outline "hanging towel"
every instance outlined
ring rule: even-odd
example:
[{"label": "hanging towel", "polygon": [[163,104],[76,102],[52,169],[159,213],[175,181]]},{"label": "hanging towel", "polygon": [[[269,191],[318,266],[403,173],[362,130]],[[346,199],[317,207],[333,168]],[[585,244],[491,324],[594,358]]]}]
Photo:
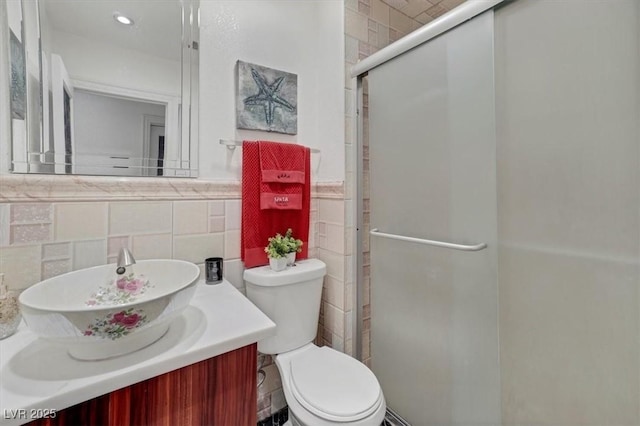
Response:
[{"label": "hanging towel", "polygon": [[259,148],[261,183],[260,209],[294,209],[298,210],[302,209],[303,187],[305,180],[305,147],[295,144],[260,141],[258,143]]},{"label": "hanging towel", "polygon": [[296,210],[260,209],[261,180],[260,153],[258,142],[244,141],[243,146],[242,175],[242,213],[241,236],[241,257],[247,268],[268,264],[268,258],[263,248],[268,244],[268,238],[278,233],[285,235],[288,228],[292,228],[294,237],[303,240],[302,252],[297,255],[298,259],[308,258],[308,239],[309,232],[311,183],[310,174],[310,152],[309,148],[304,148],[305,175],[302,187],[302,209]]},{"label": "hanging towel", "polygon": [[264,141],[259,141],[261,176],[263,182],[292,183],[305,183],[305,147],[295,144]]}]

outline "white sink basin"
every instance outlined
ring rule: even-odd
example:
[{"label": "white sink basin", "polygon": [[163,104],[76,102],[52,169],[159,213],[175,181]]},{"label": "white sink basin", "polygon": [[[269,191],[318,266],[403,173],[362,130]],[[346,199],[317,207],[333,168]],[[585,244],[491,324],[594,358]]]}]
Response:
[{"label": "white sink basin", "polygon": [[21,293],[19,300],[23,317],[28,327],[39,336],[67,347],[71,357],[84,360],[98,360],[132,352],[153,343],[165,334],[170,324],[189,304],[194,292],[200,273],[199,267],[192,263],[178,260],[143,260],[127,268],[127,272],[118,278],[115,264],[106,265],[75,271],[42,281]]}]

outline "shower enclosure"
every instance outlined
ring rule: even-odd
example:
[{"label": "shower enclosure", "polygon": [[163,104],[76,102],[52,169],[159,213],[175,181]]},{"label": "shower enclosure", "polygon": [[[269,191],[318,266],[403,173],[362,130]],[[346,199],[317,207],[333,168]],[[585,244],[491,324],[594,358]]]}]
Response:
[{"label": "shower enclosure", "polygon": [[361,354],[377,375],[390,408],[410,425],[640,425],[640,0],[560,0],[469,1],[450,15],[354,67],[360,94],[360,196],[369,198],[360,204],[359,287]]}]

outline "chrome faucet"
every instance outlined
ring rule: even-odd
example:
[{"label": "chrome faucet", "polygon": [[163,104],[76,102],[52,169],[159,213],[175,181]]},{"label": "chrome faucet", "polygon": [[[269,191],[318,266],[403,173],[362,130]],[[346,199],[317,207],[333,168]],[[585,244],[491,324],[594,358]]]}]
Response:
[{"label": "chrome faucet", "polygon": [[136,263],[135,259],[129,249],[123,247],[120,251],[118,256],[116,274],[120,275],[124,274],[126,270],[126,267],[130,266]]}]

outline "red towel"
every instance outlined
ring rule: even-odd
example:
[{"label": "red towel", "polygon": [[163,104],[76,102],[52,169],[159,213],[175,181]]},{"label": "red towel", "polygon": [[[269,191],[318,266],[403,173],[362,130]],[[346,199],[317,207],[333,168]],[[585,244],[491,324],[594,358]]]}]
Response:
[{"label": "red towel", "polygon": [[258,142],[245,141],[243,145],[242,192],[241,257],[247,268],[268,264],[268,258],[263,248],[268,244],[268,238],[278,233],[285,235],[288,228],[292,228],[294,237],[303,240],[302,252],[297,254],[298,259],[308,258],[308,243],[310,212],[311,181],[310,176],[310,150],[305,147],[305,178],[302,190],[302,208],[298,210],[279,210],[275,209],[261,210],[260,205],[261,174],[260,159],[260,154]]},{"label": "red towel", "polygon": [[300,145],[265,141],[259,141],[261,176],[263,182],[294,183],[305,183],[305,147]]},{"label": "red towel", "polygon": [[259,141],[259,150],[261,177],[261,188],[260,209],[302,209],[303,187],[305,180],[305,147],[293,144]]}]

